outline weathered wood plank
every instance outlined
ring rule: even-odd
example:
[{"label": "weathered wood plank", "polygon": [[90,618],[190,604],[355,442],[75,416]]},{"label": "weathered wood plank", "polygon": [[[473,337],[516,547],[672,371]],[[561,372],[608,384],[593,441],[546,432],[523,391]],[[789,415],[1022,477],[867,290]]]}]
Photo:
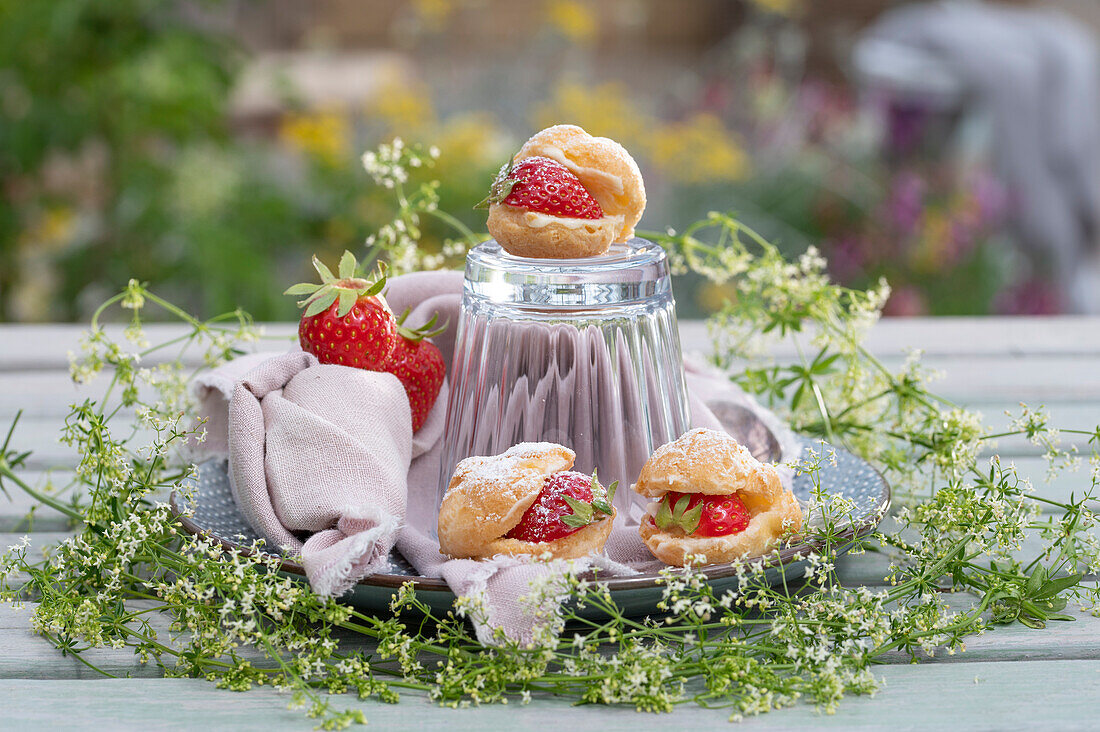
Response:
[{"label": "weathered wood plank", "polygon": [[104,679],[104,673],[114,676],[159,679],[163,678],[163,671],[152,662],[143,665],[130,649],[95,648],[85,651],[81,656],[96,668],[91,667],[72,655],[63,655],[44,638],[33,634],[25,629],[0,629],[0,640],[3,644],[4,652],[0,654],[0,679]]},{"label": "weathered wood plank", "polygon": [[[847,698],[835,714],[825,715],[807,704],[745,720],[744,728],[785,730],[826,729],[864,730],[1023,729],[1043,728],[1065,730],[1094,729],[1100,661],[1072,661],[906,665],[882,667],[875,672],[885,685],[874,697]],[[76,681],[0,680],[0,699],[8,730],[51,728],[61,724],[70,729],[102,729],[107,720],[112,728],[169,730],[195,728],[247,730],[305,729],[314,724],[299,711],[287,709],[288,697],[265,688],[239,694],[218,690],[205,681],[192,679],[109,679]],[[448,729],[457,732],[491,729],[540,730],[557,729],[566,721],[571,729],[609,732],[720,727],[729,711],[703,709],[690,703],[679,706],[671,716],[639,714],[629,707],[572,706],[565,700],[538,698],[528,706],[494,705],[464,710],[440,708],[416,693],[405,693],[401,704],[389,705],[342,696],[332,699],[335,708],[361,708],[374,728],[390,730]]]},{"label": "weathered wood plank", "polygon": [[[871,329],[865,342],[866,347],[876,355],[887,356],[901,353],[913,348],[919,348],[930,357],[939,355],[960,356],[1096,355],[1100,353],[1100,316],[1022,317],[968,317],[884,318]],[[705,321],[689,320],[679,322],[682,343],[689,349],[706,349],[711,342]],[[777,355],[795,357],[797,352],[792,342],[778,344],[775,351]]]},{"label": "weathered wood plank", "polygon": [[[919,347],[932,364],[961,360],[999,362],[1044,359],[1086,360],[1100,356],[1100,318],[1067,317],[1063,318],[957,318],[885,319],[870,332],[867,347],[882,359],[902,358],[911,349]],[[84,326],[63,324],[45,325],[0,325],[0,342],[17,345],[0,352],[0,371],[68,370],[68,351],[77,351]],[[261,325],[266,336],[248,348],[265,351],[282,351],[294,338],[296,325],[291,323],[270,323]],[[685,351],[710,351],[711,340],[702,321],[685,321],[680,324],[681,338]],[[146,328],[148,339],[155,344],[183,334],[187,329],[173,324],[153,324]],[[779,358],[794,358],[797,354],[792,344],[780,343],[774,351]],[[117,338],[121,335],[121,326],[107,326],[108,333]]]},{"label": "weathered wood plank", "polygon": [[61,531],[32,531],[8,533],[0,533],[0,547],[5,548],[20,543],[23,536],[30,537],[30,547],[27,552],[27,557],[41,556],[44,550],[71,536],[73,532],[63,530]]},{"label": "weathered wood plank", "polygon": [[[1100,355],[1100,317],[1062,316],[1036,318],[1015,317],[885,318],[869,334],[867,345],[872,352],[886,356],[899,354],[910,348],[921,348],[928,356],[945,355],[961,356]],[[80,335],[87,329],[85,324],[54,324],[42,325],[0,324],[0,343],[18,343],[18,348],[5,348],[0,355],[0,371],[32,370],[63,367],[67,363],[67,352],[78,351]],[[263,350],[279,350],[295,333],[295,323],[261,323],[266,338],[257,347]],[[710,342],[704,321],[680,322],[681,339],[686,350],[708,350]],[[162,342],[185,333],[184,326],[168,323],[146,325],[146,333],[152,343]],[[795,356],[793,346],[785,345],[776,350],[779,355]],[[110,325],[106,329],[115,338],[120,337],[122,326]]]},{"label": "weathered wood plank", "polygon": [[[74,384],[67,372],[40,370],[23,372],[0,373],[0,414],[9,419],[21,410],[24,418],[54,418],[60,423],[70,412],[72,405],[82,403],[86,398],[101,404],[110,386],[110,379],[102,376],[82,385]],[[153,390],[143,386],[138,395],[145,400],[155,397]],[[113,393],[117,397],[118,388]]]},{"label": "weathered wood plank", "polygon": [[[1067,500],[1072,492],[1080,495],[1091,483],[1086,467],[1076,471],[1059,471],[1051,482],[1046,482],[1047,464],[1044,459],[1037,457],[1003,457],[1006,461],[1011,460],[1016,466],[1019,476],[1031,480],[1036,496],[1052,500]],[[0,531],[15,531],[22,530],[24,518],[34,503],[29,496],[17,488],[10,486],[10,499],[0,496]],[[61,469],[50,471],[31,469],[20,473],[32,487],[41,488],[51,483],[55,488],[60,489],[67,485],[71,477],[70,470]],[[40,507],[36,514],[36,527],[40,530],[56,530],[67,527],[67,518],[46,507]],[[38,457],[32,456],[31,464],[40,466],[50,464],[73,465],[75,458],[50,462],[52,458],[62,454],[62,445],[55,453],[49,450],[39,451]],[[1052,512],[1054,507],[1044,506],[1045,510]]]},{"label": "weathered wood plank", "polygon": [[[929,368],[942,372],[943,377],[933,382],[930,388],[938,394],[955,402],[979,407],[993,415],[1005,409],[1016,409],[1021,402],[1037,405],[1079,404],[1084,400],[1100,404],[1100,357],[1064,357],[1056,355],[1030,358],[941,357],[925,361]],[[100,400],[109,380],[101,378],[79,388],[70,381],[67,370],[52,369],[0,371],[0,417],[9,417],[21,408],[27,416],[65,416],[70,404],[88,399]],[[897,367],[900,359],[885,359],[888,366]]]},{"label": "weathered wood plank", "polygon": [[[51,370],[68,370],[68,353],[80,354],[81,337],[87,330],[87,324],[0,324],[0,343],[13,344],[0,352],[0,373],[9,372]],[[259,350],[284,350],[296,333],[296,326],[288,322],[260,326],[263,337],[250,347]],[[155,345],[188,334],[189,329],[179,324],[165,323],[147,324],[144,329],[148,341]],[[169,349],[149,357],[148,363],[157,363],[167,359],[174,359],[180,351]],[[103,328],[114,341],[124,341],[122,325],[110,324]],[[184,359],[186,363],[199,364],[200,355],[193,352]]]},{"label": "weathered wood plank", "polygon": [[[1017,624],[969,640],[967,653],[935,658],[952,663],[886,666],[879,673],[888,682],[878,701],[852,700],[831,718],[804,707],[748,721],[751,725],[776,728],[817,727],[937,729],[962,722],[995,728],[1017,727],[1041,705],[1044,723],[1065,729],[1090,728],[1100,670],[1100,620],[1084,615],[1078,621],[1035,632]],[[887,321],[873,331],[869,346],[878,354],[896,354],[913,345],[925,348],[930,366],[949,371],[937,390],[982,410],[994,425],[1003,419],[999,413],[1021,401],[1050,404],[1055,425],[1090,428],[1100,410],[1100,319],[1059,318],[1051,319],[951,319]],[[219,727],[269,729],[274,725],[301,727],[307,722],[267,691],[230,697],[203,682],[180,680],[94,680],[98,675],[74,659],[63,659],[6,607],[0,611],[0,698],[12,728],[56,726],[55,708],[64,703],[66,725],[101,727],[104,718],[125,726],[155,727],[195,721],[196,715],[165,719],[164,706],[185,704]],[[72,453],[52,447],[61,418],[77,394],[66,392],[65,351],[75,347],[81,327],[0,326],[0,342],[10,344],[14,334],[25,347],[0,351],[0,416],[7,418],[23,405],[32,419],[37,465],[72,464]],[[566,705],[539,699],[528,708],[494,707],[472,712],[449,712],[414,697],[398,707],[364,704],[372,721],[386,728],[415,728],[445,724],[459,729],[497,724],[523,728],[559,723]],[[628,710],[583,707],[569,709],[569,720],[582,728],[621,729],[647,723],[665,728],[669,720],[641,717]],[[881,583],[887,561],[870,554],[844,560],[840,572],[847,582]],[[97,660],[124,674],[159,676],[157,669],[139,665],[128,651],[96,650]],[[1002,456],[1014,455],[1022,473],[1036,478],[1044,469],[1033,448],[1007,440],[1000,445]],[[684,706],[675,721],[698,726],[725,719],[721,714]],[[1087,485],[1087,476],[1061,475],[1051,487],[1059,496]],[[683,323],[685,347],[705,347],[706,341],[698,324]],[[64,532],[33,532],[35,548],[64,538]],[[41,515],[35,528],[63,529],[58,516]],[[0,529],[19,527],[1,522],[18,514],[20,503],[0,510]],[[153,341],[179,332],[168,325],[150,328]],[[76,681],[1,680],[10,676],[35,676],[42,678],[68,678]],[[287,341],[262,343],[263,350],[283,350]],[[0,546],[16,542],[18,534],[0,534]],[[294,326],[279,323],[272,330],[291,335]],[[51,370],[25,379],[26,370]],[[19,396],[20,402],[5,403],[4,394]],[[951,597],[952,604],[970,602],[966,597]]]},{"label": "weathered wood plank", "polygon": [[[0,496],[0,532],[15,533],[31,531],[64,531],[69,529],[71,522],[69,517],[43,504],[39,504],[28,494],[8,481],[4,483],[8,491],[8,496]],[[44,492],[66,504],[76,490],[78,495],[83,493],[81,486],[69,487],[73,477],[72,471],[66,470],[47,471],[39,470],[18,471],[19,477],[33,488]]]}]

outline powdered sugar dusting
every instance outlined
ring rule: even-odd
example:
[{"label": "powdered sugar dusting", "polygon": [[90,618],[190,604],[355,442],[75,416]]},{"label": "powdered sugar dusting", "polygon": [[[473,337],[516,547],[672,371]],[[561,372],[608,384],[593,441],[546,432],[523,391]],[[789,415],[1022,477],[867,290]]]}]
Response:
[{"label": "powdered sugar dusting", "polygon": [[663,445],[652,453],[651,459],[687,459],[711,465],[717,465],[727,460],[730,453],[736,453],[741,459],[746,457],[756,461],[748,449],[727,433],[707,428],[698,428],[689,431],[676,440]]},{"label": "powdered sugar dusting", "polygon": [[544,454],[549,451],[555,451],[561,449],[568,449],[556,443],[542,442],[525,442],[516,444],[500,455],[499,457],[529,457]]},{"label": "powdered sugar dusting", "polygon": [[[550,453],[563,449],[561,445],[545,442],[530,442],[516,444],[500,455],[492,456],[477,456],[464,459],[456,467],[454,476],[462,475],[462,481],[483,482],[498,481],[507,478],[518,471],[525,471],[532,459],[538,458],[540,462]],[[448,492],[457,486],[453,479]]]},{"label": "powdered sugar dusting", "polygon": [[677,491],[692,492],[689,476],[698,472],[700,464],[714,474],[716,478],[729,480],[731,493],[748,486],[742,482],[750,475],[758,474],[767,468],[729,433],[705,428],[698,428],[689,431],[676,440],[663,445],[654,452],[643,468],[639,482],[653,482],[675,486]]},{"label": "powdered sugar dusting", "polygon": [[[496,520],[512,509],[514,503],[525,495],[538,492],[542,486],[543,476],[566,469],[571,466],[576,454],[561,445],[545,442],[533,442],[516,444],[500,455],[470,457],[461,461],[456,468],[449,486],[445,499],[458,492],[462,493],[466,504],[475,509],[478,520]],[[503,495],[509,500],[500,500]]]}]

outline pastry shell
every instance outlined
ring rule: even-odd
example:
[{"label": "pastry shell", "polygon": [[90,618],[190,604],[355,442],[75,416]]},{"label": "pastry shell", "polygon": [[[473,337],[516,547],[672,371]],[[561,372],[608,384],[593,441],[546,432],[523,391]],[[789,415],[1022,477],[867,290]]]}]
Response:
[{"label": "pastry shell", "polygon": [[551,555],[556,558],[577,558],[602,549],[612,527],[614,515],[601,519],[567,536],[548,542],[530,542],[507,538],[506,534],[517,525],[542,490],[546,476],[573,467],[575,452],[554,443],[522,443],[497,456],[468,458],[460,462],[455,470],[440,508],[438,530],[441,553],[456,558],[486,558],[501,554]]},{"label": "pastry shell", "polygon": [[[804,516],[793,494],[783,487],[774,466],[757,461],[747,449],[726,433],[705,429],[696,429],[657,449],[643,467],[633,490],[658,501],[649,505],[638,532],[656,558],[667,564],[683,566],[689,555],[705,556],[705,563],[726,563],[742,557],[764,554],[775,546],[786,532],[801,529]],[[669,492],[727,495],[737,493],[752,517],[746,529],[736,534],[717,537],[698,537],[685,534],[679,529],[662,530],[649,520],[656,514],[658,502]]]},{"label": "pastry shell", "polygon": [[574,559],[583,557],[602,549],[611,531],[617,511],[613,508],[613,514],[594,522],[571,534],[546,542],[529,542],[516,539],[500,538],[489,543],[487,557],[499,554],[540,556],[546,553],[557,559]]},{"label": "pastry shell", "polygon": [[607,216],[597,219],[563,219],[536,213],[501,203],[493,203],[489,209],[487,227],[497,242],[508,252],[516,256],[534,258],[576,258],[596,256],[606,252],[620,227],[621,217]]},{"label": "pastry shell", "polygon": [[606,215],[613,217],[622,217],[612,242],[625,242],[634,237],[634,228],[644,212],[646,201],[644,184],[638,165],[623,146],[608,138],[593,136],[577,125],[555,125],[538,132],[523,145],[515,157],[516,161],[529,157],[543,156],[560,162],[576,175],[582,184],[600,205]]},{"label": "pastry shell", "polygon": [[783,489],[774,467],[760,462],[747,449],[727,433],[701,428],[689,431],[678,439],[657,448],[644,465],[633,489],[644,497],[659,498],[668,492],[701,493],[709,495],[725,495],[734,493],[759,495],[771,503]]}]

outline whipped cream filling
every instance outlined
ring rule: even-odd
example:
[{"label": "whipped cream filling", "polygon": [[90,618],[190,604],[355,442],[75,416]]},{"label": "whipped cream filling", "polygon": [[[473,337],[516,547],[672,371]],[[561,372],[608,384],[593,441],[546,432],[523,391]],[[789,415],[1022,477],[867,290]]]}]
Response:
[{"label": "whipped cream filling", "polygon": [[539,212],[526,211],[524,215],[524,223],[531,228],[543,228],[551,224],[557,224],[569,229],[577,229],[587,226],[603,227],[611,224],[617,228],[622,224],[623,219],[622,215],[606,215],[597,219],[590,219],[563,217],[558,217]]},{"label": "whipped cream filling", "polygon": [[563,150],[555,146],[548,146],[541,147],[539,154],[559,162],[576,175],[582,180],[598,180],[608,187],[614,195],[622,195],[624,191],[624,184],[621,177],[596,168],[580,166],[566,156]]}]

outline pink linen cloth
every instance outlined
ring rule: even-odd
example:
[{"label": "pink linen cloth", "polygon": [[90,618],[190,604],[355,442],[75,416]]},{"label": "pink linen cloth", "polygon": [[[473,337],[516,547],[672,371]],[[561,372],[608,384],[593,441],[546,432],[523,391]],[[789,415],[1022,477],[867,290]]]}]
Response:
[{"label": "pink linen cloth", "polygon": [[[318,364],[309,354],[295,351],[278,356],[250,355],[235,360],[197,379],[200,414],[207,419],[208,453],[228,455],[234,497],[244,517],[267,542],[285,552],[299,553],[312,589],[324,595],[341,595],[368,574],[385,570],[389,549],[395,547],[423,576],[442,577],[456,595],[471,600],[481,611],[470,616],[482,643],[498,642],[497,633],[522,643],[530,642],[554,597],[532,597],[532,586],[543,586],[557,574],[598,568],[601,576],[629,574],[659,566],[639,537],[635,526],[617,525],[600,555],[572,561],[539,562],[527,558],[497,557],[487,560],[451,559],[440,554],[433,535],[448,386],[446,382],[424,425],[413,435],[409,406],[401,383],[392,375]],[[407,323],[414,327],[436,315],[453,325],[434,341],[450,365],[459,315],[463,277],[462,272],[423,272],[390,279],[386,297],[395,313],[410,309]],[[789,430],[721,375],[688,363],[686,369],[692,427],[723,428],[713,409],[732,403],[758,413],[779,437],[786,458],[792,447]]]}]

